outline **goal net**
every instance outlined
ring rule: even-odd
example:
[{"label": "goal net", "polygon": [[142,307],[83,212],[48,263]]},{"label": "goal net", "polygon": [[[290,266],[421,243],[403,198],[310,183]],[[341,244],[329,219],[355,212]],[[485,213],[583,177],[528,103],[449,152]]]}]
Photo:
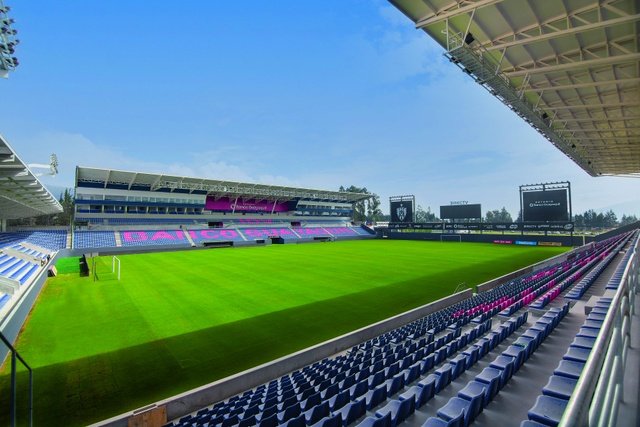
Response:
[{"label": "goal net", "polygon": [[108,280],[120,280],[121,276],[121,261],[117,256],[107,257],[92,257],[91,263],[94,281],[101,280],[101,281]]}]

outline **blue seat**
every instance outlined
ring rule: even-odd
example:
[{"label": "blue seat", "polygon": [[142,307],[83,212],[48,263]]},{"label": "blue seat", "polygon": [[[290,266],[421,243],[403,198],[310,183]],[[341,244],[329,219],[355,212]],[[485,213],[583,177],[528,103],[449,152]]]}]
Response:
[{"label": "blue seat", "polygon": [[350,394],[351,400],[353,400],[365,394],[368,390],[368,383],[366,380],[358,383],[350,387]]},{"label": "blue seat", "polygon": [[452,379],[456,379],[459,376],[466,370],[466,356],[462,354],[460,354],[454,358],[449,362],[453,365],[452,374]]},{"label": "blue seat", "polygon": [[346,405],[338,411],[341,414],[344,426],[348,425],[365,415],[366,411],[366,404],[365,400],[357,400]]},{"label": "blue seat", "polygon": [[386,405],[382,408],[375,412],[378,418],[384,418],[387,414],[391,414],[391,423],[393,427],[401,423],[405,420],[411,415],[415,412],[415,400],[412,398],[405,400],[392,400]]},{"label": "blue seat", "polygon": [[513,342],[513,345],[523,347],[525,350],[525,361],[529,358],[533,351],[533,349],[535,344],[533,339],[522,336],[515,339],[517,340]]},{"label": "blue seat", "polygon": [[302,411],[306,411],[314,407],[320,403],[322,401],[321,396],[319,392],[316,392],[308,397],[303,403],[301,406]]},{"label": "blue seat", "polygon": [[238,427],[252,427],[256,425],[257,421],[255,415],[251,415],[246,418],[242,417],[244,418],[238,423]]},{"label": "blue seat", "polygon": [[542,394],[549,396],[569,400],[577,383],[577,379],[574,379],[562,376],[556,375],[549,376],[549,380],[542,390]]},{"label": "blue seat", "polygon": [[362,422],[357,425],[357,427],[392,427],[391,420],[391,413],[387,413],[383,418],[373,417],[369,417],[365,418]]},{"label": "blue seat", "polygon": [[502,353],[502,355],[514,358],[514,372],[516,372],[522,364],[524,362],[526,349],[520,346],[509,345]]},{"label": "blue seat", "polygon": [[421,372],[424,373],[428,372],[429,370],[433,368],[434,364],[435,356],[434,354],[428,354],[424,359],[422,362]]},{"label": "blue seat", "polygon": [[498,391],[502,374],[502,371],[490,367],[488,367],[483,369],[480,373],[476,375],[475,380],[488,385],[489,398],[488,401],[491,401]]},{"label": "blue seat", "polygon": [[363,399],[365,399],[367,408],[369,410],[376,406],[382,402],[387,398],[387,388],[385,384],[383,384],[368,392],[367,392]]},{"label": "blue seat", "polygon": [[544,395],[542,395],[537,398],[535,405],[528,411],[528,418],[533,421],[539,422],[547,426],[557,426],[561,419],[569,400],[560,399]]},{"label": "blue seat", "polygon": [[291,406],[299,403],[296,396],[291,396],[293,397],[286,398],[282,403],[278,404],[278,411],[282,411]]},{"label": "blue seat", "polygon": [[439,368],[435,370],[434,374],[439,377],[436,386],[436,391],[438,392],[448,385],[451,381],[452,364],[446,363]]},{"label": "blue seat", "polygon": [[584,363],[566,360],[561,360],[556,368],[553,373],[556,375],[559,375],[574,379],[578,379],[584,367]]},{"label": "blue seat", "polygon": [[384,382],[385,380],[385,376],[384,372],[379,372],[369,378],[369,389],[373,389]]},{"label": "blue seat", "polygon": [[427,401],[432,398],[435,394],[436,390],[436,385],[439,377],[433,374],[430,374],[425,378],[421,380],[416,385],[425,389],[425,397]]},{"label": "blue seat", "polygon": [[574,361],[576,362],[585,363],[591,353],[590,349],[581,348],[577,347],[570,347],[567,351],[563,356],[564,360]]},{"label": "blue seat", "polygon": [[401,374],[396,375],[396,376],[389,380],[387,380],[385,384],[387,388],[387,395],[390,396],[396,394],[400,389],[404,387],[405,381],[405,377]]},{"label": "blue seat", "polygon": [[595,338],[587,338],[579,336],[578,336],[574,338],[574,339],[570,345],[570,346],[588,349],[592,349],[595,342]]},{"label": "blue seat", "polygon": [[329,402],[331,410],[334,411],[339,409],[345,406],[350,400],[349,396],[349,392],[350,391],[346,390],[337,394],[329,399]]},{"label": "blue seat", "polygon": [[322,419],[313,425],[315,427],[342,427],[342,420],[341,415],[342,414],[338,413],[337,414],[330,416],[328,416]]},{"label": "blue seat", "polygon": [[288,421],[285,424],[281,424],[281,426],[290,427],[306,427],[306,421],[305,416],[306,415],[302,414],[301,415]]},{"label": "blue seat", "polygon": [[468,349],[462,352],[462,353],[466,358],[466,363],[465,370],[468,369],[476,363],[478,359],[479,348],[474,346],[473,346]]},{"label": "blue seat", "polygon": [[391,364],[384,370],[386,378],[390,378],[399,373],[399,362],[395,362]]},{"label": "blue seat", "polygon": [[416,380],[419,377],[420,373],[420,363],[418,362],[412,365],[407,369],[403,371],[404,375],[404,382],[405,384],[409,384]]},{"label": "blue seat", "polygon": [[414,399],[416,409],[419,408],[425,404],[433,395],[429,396],[429,391],[427,388],[416,385],[411,387],[403,393],[399,395],[399,400],[407,400]]},{"label": "blue seat", "polygon": [[462,427],[467,427],[472,420],[471,415],[472,414],[471,401],[457,397],[452,397],[447,403],[437,411],[437,416],[450,422],[459,418],[461,412],[463,414],[462,419]]},{"label": "blue seat", "polygon": [[458,397],[465,399],[471,402],[472,417],[475,418],[480,413],[481,413],[485,405],[489,403],[489,389],[488,385],[477,381],[470,381],[465,387],[458,392]]},{"label": "blue seat", "polygon": [[508,380],[512,377],[514,362],[514,358],[507,356],[499,355],[490,363],[490,367],[498,369],[502,371],[500,383],[500,388],[503,388]]},{"label": "blue seat", "polygon": [[593,329],[600,330],[602,326],[603,321],[593,320],[585,320],[582,326],[584,328],[588,328]]},{"label": "blue seat", "polygon": [[310,425],[315,423],[321,419],[328,416],[330,413],[329,403],[326,401],[314,407],[305,412],[304,414],[307,425]]},{"label": "blue seat", "polygon": [[297,402],[287,407],[283,411],[278,414],[278,419],[281,424],[293,418],[297,417],[302,413],[300,404]]},{"label": "blue seat", "polygon": [[338,393],[339,389],[339,387],[337,383],[330,385],[321,392],[322,400],[326,400],[334,396]]},{"label": "blue seat", "polygon": [[278,420],[277,415],[278,414],[274,413],[270,415],[265,417],[261,417],[260,424],[259,422],[259,427],[277,427],[279,424]]},{"label": "blue seat", "polygon": [[442,420],[441,418],[435,417],[429,417],[426,421],[422,426],[423,427],[448,427],[451,425],[446,421]]},{"label": "blue seat", "polygon": [[590,328],[587,328],[581,327],[576,336],[580,337],[591,338],[596,339],[599,333],[599,330]]},{"label": "blue seat", "polygon": [[480,338],[474,345],[479,348],[478,358],[481,359],[489,350],[489,342],[490,341],[485,338]]}]

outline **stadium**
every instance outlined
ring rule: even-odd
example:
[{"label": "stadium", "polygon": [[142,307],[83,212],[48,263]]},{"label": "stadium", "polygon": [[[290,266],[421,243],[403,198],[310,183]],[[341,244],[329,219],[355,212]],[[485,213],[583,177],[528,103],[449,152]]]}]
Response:
[{"label": "stadium", "polygon": [[[0,419],[4,425],[197,426],[322,426],[635,426],[640,422],[638,315],[640,221],[590,235],[576,232],[570,181],[519,185],[520,217],[515,221],[483,222],[482,204],[461,201],[441,206],[437,220],[418,221],[415,195],[389,196],[390,221],[374,223],[360,216],[378,195],[368,192],[257,183],[165,172],[114,169],[98,165],[74,165],[72,211],[45,186],[39,167],[56,176],[61,168],[54,154],[47,165],[30,164],[0,135],[0,349],[4,362],[0,375]],[[591,177],[636,177],[640,175],[638,5],[631,0],[539,2],[516,0],[443,1],[439,0],[389,0],[396,9],[440,46],[447,59],[501,102]],[[0,76],[19,73],[19,48],[10,8],[0,0]],[[23,225],[26,219],[68,214],[67,225]]]}]

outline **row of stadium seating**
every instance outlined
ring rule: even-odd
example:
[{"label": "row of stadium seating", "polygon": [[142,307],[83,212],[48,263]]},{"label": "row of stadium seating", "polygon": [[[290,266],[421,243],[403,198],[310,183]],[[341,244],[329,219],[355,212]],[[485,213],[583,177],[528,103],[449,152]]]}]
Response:
[{"label": "row of stadium seating", "polygon": [[[525,427],[533,427],[541,425],[555,425],[559,423],[580,375],[590,354],[603,323],[612,303],[612,297],[601,297],[597,301],[580,327],[569,347],[543,389],[535,404],[528,412],[529,421],[521,423]],[[621,283],[625,268],[632,252],[628,251],[624,256],[605,287],[608,290],[617,290]],[[586,285],[581,282],[576,287],[576,292],[572,293],[570,299],[580,299],[584,294]],[[587,288],[594,282],[591,280]]]},{"label": "row of stadium seating", "polygon": [[[240,241],[281,237],[287,240],[294,240],[307,239],[315,237],[345,237],[372,236],[371,232],[361,227],[349,226],[315,227],[297,227],[293,228],[285,226],[277,227],[270,226],[252,227],[245,226],[240,228],[233,228],[189,230],[189,234],[193,241],[197,243],[208,241]],[[110,231],[102,230],[78,230],[73,233],[73,248],[83,249],[94,248],[116,247],[116,233],[120,234],[121,241],[123,247],[146,246],[157,246],[172,245],[188,247],[190,243],[181,229],[161,229],[153,230]],[[22,242],[27,242],[53,251],[65,248],[67,244],[67,230],[35,230],[0,233],[0,248],[10,246]]]},{"label": "row of stadium seating", "polygon": [[[190,230],[186,231],[195,243],[214,241],[252,241],[256,239],[267,239],[271,237],[281,237],[288,240],[310,239],[316,237],[347,237],[372,236],[371,233],[359,227],[343,227],[316,227],[300,228],[278,227],[252,227]],[[188,247],[190,243],[185,235],[185,231],[180,229],[168,229],[166,230],[138,230],[116,231],[75,231],[74,236],[73,247],[78,249],[112,247],[116,247],[117,235],[119,235],[122,247],[161,246],[170,245]]]},{"label": "row of stadium seating", "polygon": [[[49,259],[51,252],[45,248],[39,250],[32,247],[26,247],[19,243],[6,244],[8,241],[15,242],[16,233],[12,233],[8,239],[4,232],[4,244],[0,250],[0,276],[9,279],[17,281],[20,285],[24,285],[44,264]],[[11,297],[10,295],[0,291],[0,310],[4,307]],[[38,236],[38,240],[42,241],[42,236]]]},{"label": "row of stadium seating", "polygon": [[[488,404],[511,377],[554,329],[569,311],[569,304],[551,308],[500,353],[490,354],[500,343],[527,321],[530,312],[516,313],[522,308],[565,281],[577,283],[583,267],[590,264],[600,273],[622,246],[637,235],[623,235],[597,244],[570,260],[527,275],[448,307],[356,346],[345,354],[326,359],[175,421],[169,425],[178,426],[218,425],[263,426],[346,426],[369,415],[359,424],[365,426],[395,426],[436,395],[466,370],[473,369],[475,364],[487,354],[493,361],[460,390],[457,397],[442,407],[425,425],[466,425]],[[499,314],[505,317],[505,321],[491,330],[492,317]]]},{"label": "row of stadium seating", "polygon": [[27,242],[53,251],[66,248],[67,230],[35,230],[33,231],[20,231],[0,233],[0,248],[10,246],[20,242]]}]

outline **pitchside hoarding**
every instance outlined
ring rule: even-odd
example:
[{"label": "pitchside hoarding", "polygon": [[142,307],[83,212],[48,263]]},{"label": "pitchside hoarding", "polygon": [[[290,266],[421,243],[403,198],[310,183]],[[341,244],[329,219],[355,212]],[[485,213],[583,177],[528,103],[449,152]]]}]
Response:
[{"label": "pitchside hoarding", "polygon": [[411,229],[434,230],[468,230],[473,231],[477,230],[488,231],[496,231],[500,232],[507,231],[546,231],[569,232],[574,231],[574,223],[570,222],[562,222],[558,223],[465,223],[417,223],[389,224],[388,228],[393,229]]},{"label": "pitchside hoarding", "polygon": [[413,222],[413,201],[391,201],[390,203],[391,219],[391,223],[409,223]]},{"label": "pitchside hoarding", "polygon": [[440,219],[471,219],[482,218],[481,209],[481,204],[461,204],[459,205],[450,205],[440,206]]},{"label": "pitchside hoarding", "polygon": [[568,207],[568,193],[566,189],[558,190],[534,191],[526,191],[522,193],[523,219],[524,222],[560,222],[569,220]]}]

